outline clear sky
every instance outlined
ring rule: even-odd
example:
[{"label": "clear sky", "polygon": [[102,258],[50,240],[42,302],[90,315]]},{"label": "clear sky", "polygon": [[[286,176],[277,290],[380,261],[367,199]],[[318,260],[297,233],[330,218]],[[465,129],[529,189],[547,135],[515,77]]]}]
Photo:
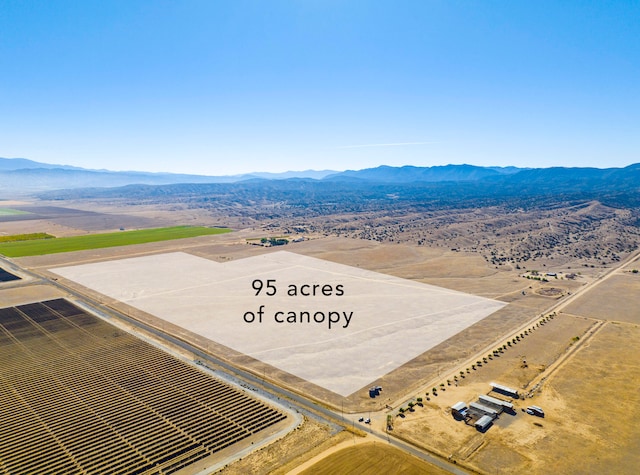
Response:
[{"label": "clear sky", "polygon": [[93,168],[179,172],[218,175],[258,171],[362,169],[383,164],[427,166],[460,163],[507,166],[623,166],[640,161],[640,1],[286,0],[145,0],[0,0],[0,155]]}]

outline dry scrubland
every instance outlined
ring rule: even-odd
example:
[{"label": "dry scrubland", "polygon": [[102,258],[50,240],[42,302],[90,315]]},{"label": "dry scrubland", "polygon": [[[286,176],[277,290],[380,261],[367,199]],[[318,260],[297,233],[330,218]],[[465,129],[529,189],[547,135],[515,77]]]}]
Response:
[{"label": "dry scrubland", "polygon": [[338,474],[363,475],[390,474],[396,473],[407,475],[419,475],[423,474],[444,475],[448,472],[407,454],[400,450],[387,445],[383,442],[356,445],[352,447],[343,449],[331,455],[300,473],[304,475]]},{"label": "dry scrubland", "polygon": [[[395,418],[394,434],[483,473],[635,473],[640,461],[639,401],[636,382],[640,379],[640,331],[638,325],[640,302],[640,276],[629,271],[640,266],[637,261],[571,302],[552,319],[487,364],[465,372],[477,359],[476,353],[488,355],[495,346],[497,337],[530,321],[567,295],[576,293],[637,247],[638,232],[619,223],[626,212],[595,203],[538,211],[521,211],[505,217],[504,210],[494,208],[385,216],[381,213],[311,217],[300,230],[301,219],[268,218],[257,220],[237,210],[225,216],[225,208],[196,209],[176,203],[170,211],[163,204],[122,207],[103,202],[101,211],[135,217],[142,226],[149,219],[168,225],[175,223],[230,226],[244,229],[229,235],[191,239],[178,243],[159,243],[114,250],[103,250],[19,259],[20,264],[44,272],[45,268],[178,250],[221,262],[261,254],[267,250],[246,244],[246,239],[296,229],[317,239],[289,246],[286,250],[505,301],[510,305],[381,379],[384,399],[370,400],[364,390],[346,399],[316,392],[317,387],[307,385],[215,345],[208,349],[261,374],[338,407],[344,401],[345,410],[374,409],[387,402],[402,404],[424,394],[434,384],[444,383],[446,388],[403,419]],[[517,401],[517,416],[503,415],[484,435],[450,417],[449,406],[459,400],[470,401],[489,390],[489,381],[520,387],[541,382],[531,399]],[[225,473],[248,473],[264,466],[267,474],[282,456],[294,466],[324,448],[303,454],[323,440],[325,449],[339,441],[323,428],[307,423],[280,442],[251,455],[225,469]],[[0,223],[0,232],[46,232],[72,235],[86,233],[79,221],[42,220],[38,222]],[[581,273],[574,281],[561,277],[544,282],[524,279],[522,274],[529,270]],[[523,414],[520,409],[532,403],[543,407],[548,415],[543,419]],[[560,296],[544,296],[548,288],[560,289]],[[84,203],[77,208],[95,209],[95,203]],[[95,215],[87,224],[98,228]],[[375,421],[383,428],[384,414]]]}]

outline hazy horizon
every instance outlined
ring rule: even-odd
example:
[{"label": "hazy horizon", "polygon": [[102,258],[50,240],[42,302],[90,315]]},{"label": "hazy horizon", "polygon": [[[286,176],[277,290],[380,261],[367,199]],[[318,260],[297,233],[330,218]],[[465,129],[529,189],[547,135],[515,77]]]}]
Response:
[{"label": "hazy horizon", "polygon": [[[533,166],[525,167],[521,167],[513,165],[478,165],[471,163],[448,163],[422,166],[413,164],[395,165],[382,164],[373,166],[356,169],[295,169],[285,170],[281,172],[275,172],[268,170],[255,170],[234,174],[213,175],[209,174],[187,173],[168,171],[157,172],[141,169],[129,169],[117,170],[106,168],[98,169],[77,167],[88,171],[111,172],[136,173],[177,174],[197,175],[204,176],[224,176],[261,175],[301,174],[307,173],[312,174],[318,174],[325,173],[329,174],[346,172],[351,171],[358,171],[382,167],[393,167],[397,168],[406,167],[426,168],[433,167],[462,166],[468,166],[501,169],[515,168],[522,169],[551,168],[555,167],[566,168],[594,168],[598,169],[619,168],[625,168],[633,165],[640,164],[640,161],[616,166],[584,166],[577,164],[568,166],[558,165],[553,165],[546,167],[537,167]],[[24,157],[0,157],[0,159],[17,160],[28,160],[53,166],[67,167],[69,166],[76,167],[78,166],[61,163],[42,162]]]}]

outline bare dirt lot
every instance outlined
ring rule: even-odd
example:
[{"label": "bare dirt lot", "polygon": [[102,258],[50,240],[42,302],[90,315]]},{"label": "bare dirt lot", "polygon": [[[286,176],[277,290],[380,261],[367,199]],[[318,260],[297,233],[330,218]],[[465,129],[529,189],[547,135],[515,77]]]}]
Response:
[{"label": "bare dirt lot", "polygon": [[[584,318],[568,317],[555,317],[536,328],[516,343],[511,343],[503,352],[489,360],[487,354],[487,364],[482,358],[461,369],[462,373],[449,373],[444,375],[445,386],[442,388],[436,384],[437,396],[428,388],[427,392],[414,395],[414,401],[418,397],[431,399],[424,402],[424,408],[417,407],[414,412],[410,412],[403,418],[398,416],[394,425],[394,433],[418,443],[428,440],[430,447],[442,455],[447,457],[453,453],[455,457],[465,458],[462,450],[456,457],[454,447],[465,446],[476,438],[476,430],[452,419],[449,408],[459,401],[470,402],[476,399],[479,394],[486,394],[491,390],[489,383],[493,381],[520,390],[526,387],[572,345],[574,336],[582,334],[595,323]],[[512,416],[502,416],[508,421]],[[486,435],[491,436],[492,428]]]},{"label": "bare dirt lot", "polygon": [[503,307],[503,303],[455,291],[283,251],[278,251],[246,259],[220,263],[183,253],[170,253],[77,266],[53,268],[52,272],[204,337],[222,344],[343,396],[347,396]]},{"label": "bare dirt lot", "polygon": [[597,287],[586,297],[578,300],[565,307],[564,311],[571,314],[582,315],[602,320],[626,322],[636,324],[640,323],[640,273],[633,273],[628,271],[618,273]]}]

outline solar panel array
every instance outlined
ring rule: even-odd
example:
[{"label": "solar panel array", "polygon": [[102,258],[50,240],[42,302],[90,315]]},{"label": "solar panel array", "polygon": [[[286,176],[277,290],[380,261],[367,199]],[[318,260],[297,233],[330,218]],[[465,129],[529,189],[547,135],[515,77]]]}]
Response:
[{"label": "solar panel array", "polygon": [[8,282],[18,280],[21,278],[1,268],[0,269],[0,282]]},{"label": "solar panel array", "polygon": [[186,363],[82,310],[62,298],[38,303],[0,309],[0,473],[70,474],[75,473],[125,474],[169,474],[211,455],[286,418],[283,413],[231,386],[200,371]]}]

